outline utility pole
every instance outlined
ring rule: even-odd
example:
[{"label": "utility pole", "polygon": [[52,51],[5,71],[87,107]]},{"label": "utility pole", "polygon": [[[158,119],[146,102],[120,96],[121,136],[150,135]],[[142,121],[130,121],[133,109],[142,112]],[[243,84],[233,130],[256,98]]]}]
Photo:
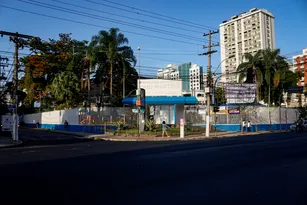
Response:
[{"label": "utility pole", "polygon": [[3,38],[4,34],[5,36],[9,36],[10,40],[10,41],[14,42],[15,46],[14,65],[14,77],[13,75],[14,92],[13,96],[14,102],[14,110],[13,119],[14,117],[13,124],[13,139],[14,141],[18,141],[18,124],[19,122],[17,110],[18,106],[18,98],[17,94],[18,88],[18,52],[19,48],[23,48],[25,43],[27,42],[23,39],[27,39],[28,40],[36,37],[28,35],[23,34],[19,34],[18,32],[15,33],[3,31],[0,31],[0,34]]},{"label": "utility pole", "polygon": [[212,44],[211,41],[212,35],[215,34],[219,33],[218,29],[217,31],[215,31],[209,30],[209,33],[206,33],[202,36],[208,36],[208,46],[204,45],[203,48],[207,48],[208,50],[208,51],[199,55],[207,55],[208,57],[208,61],[207,80],[207,87],[205,90],[205,91],[207,98],[207,107],[206,126],[206,137],[209,137],[210,133],[210,97],[213,84],[212,80],[211,65],[211,54],[212,54],[218,51],[214,50],[213,50],[210,48],[217,46],[219,46],[219,43],[216,43]]}]

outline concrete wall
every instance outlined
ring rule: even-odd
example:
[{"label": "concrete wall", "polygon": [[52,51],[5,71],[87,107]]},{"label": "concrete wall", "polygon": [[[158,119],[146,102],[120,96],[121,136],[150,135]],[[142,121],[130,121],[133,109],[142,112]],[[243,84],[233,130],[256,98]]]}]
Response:
[{"label": "concrete wall", "polygon": [[140,82],[140,87],[146,90],[146,96],[182,96],[182,82],[179,80],[174,80],[156,79],[141,79]]},{"label": "concrete wall", "polygon": [[27,124],[34,124],[37,122],[39,122],[41,124],[54,124],[56,125],[63,124],[66,119],[70,125],[78,125],[79,123],[79,113],[78,108],[74,108],[76,109],[62,110],[60,110],[47,112],[39,113],[24,115],[24,122]]},{"label": "concrete wall", "polygon": [[[104,129],[110,130],[114,130],[117,128],[113,125],[106,125],[106,127],[103,126],[105,125],[79,125],[79,108],[75,108],[75,109],[64,110],[60,110],[47,112],[39,113],[24,115],[23,120],[28,127],[36,127],[36,122],[40,122],[40,128],[50,129],[57,130],[65,130],[75,132],[87,132],[91,133],[104,134]],[[64,129],[64,121],[67,120],[69,124],[68,129]]]},{"label": "concrete wall", "polygon": [[[255,124],[255,123],[262,124],[268,124],[270,123],[269,116],[269,108],[265,107],[260,107],[256,108],[247,108],[245,111],[247,118],[246,120],[249,120]],[[300,114],[296,114],[297,110],[296,109],[282,108],[280,109],[281,113],[281,123],[283,124],[290,123],[294,123],[299,115]],[[271,118],[271,123],[274,124],[278,124],[280,123],[280,119],[279,108],[270,108]]]},{"label": "concrete wall", "polygon": [[35,124],[36,122],[40,122],[40,124],[42,120],[41,119],[41,113],[34,113],[36,114],[32,114],[24,115],[23,120],[26,124]]}]

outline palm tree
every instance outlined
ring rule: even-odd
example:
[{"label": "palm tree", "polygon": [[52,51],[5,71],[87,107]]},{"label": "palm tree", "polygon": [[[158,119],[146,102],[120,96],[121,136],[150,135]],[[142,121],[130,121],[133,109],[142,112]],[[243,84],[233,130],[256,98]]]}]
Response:
[{"label": "palm tree", "polygon": [[73,101],[80,91],[80,87],[79,80],[75,74],[73,72],[69,71],[65,71],[61,73],[56,75],[52,83],[52,88],[51,86],[52,93],[58,101],[64,101],[66,105],[68,109],[70,105],[71,106],[72,101]]},{"label": "palm tree", "polygon": [[[110,81],[110,96],[112,99],[113,91],[113,73],[114,63],[119,64],[123,58],[126,62],[131,62],[135,63],[135,61],[136,61],[131,48],[127,46],[124,46],[124,44],[128,44],[128,39],[123,35],[125,34],[119,33],[119,28],[112,28],[108,31],[99,31],[98,35],[93,36],[90,45],[92,51],[95,56],[96,61],[99,58],[100,55],[106,55],[109,67],[109,68],[108,72]],[[96,63],[100,63],[97,61],[96,62]]]},{"label": "palm tree", "polygon": [[279,56],[280,50],[281,49],[277,49],[271,50],[270,48],[266,48],[268,49],[262,50],[262,62],[263,60],[265,78],[264,78],[268,86],[268,104],[270,107],[271,101],[271,84],[272,74],[274,75],[273,80],[273,81],[275,85],[274,86],[278,85],[280,80],[280,76],[281,72],[279,72],[278,67],[280,59],[280,54]]},{"label": "palm tree", "polygon": [[[258,66],[259,64],[260,59],[261,55],[261,51],[258,51],[253,57],[253,55],[249,53],[245,53],[244,56],[248,61],[240,64],[237,69],[238,72],[241,72],[239,76],[239,83],[240,81],[241,83],[246,76],[246,80],[245,82],[251,83],[255,82],[256,84],[256,98],[258,103],[260,99],[260,93],[259,89],[262,83],[263,79],[263,76],[260,67]],[[250,72],[254,77],[255,75],[255,79],[250,79]]]}]

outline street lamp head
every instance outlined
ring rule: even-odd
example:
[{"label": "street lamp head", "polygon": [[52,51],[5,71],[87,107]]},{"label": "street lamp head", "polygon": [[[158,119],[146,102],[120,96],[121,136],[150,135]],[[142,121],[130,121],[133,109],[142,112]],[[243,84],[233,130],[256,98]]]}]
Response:
[{"label": "street lamp head", "polygon": [[138,50],[140,50],[140,46],[138,46]]}]

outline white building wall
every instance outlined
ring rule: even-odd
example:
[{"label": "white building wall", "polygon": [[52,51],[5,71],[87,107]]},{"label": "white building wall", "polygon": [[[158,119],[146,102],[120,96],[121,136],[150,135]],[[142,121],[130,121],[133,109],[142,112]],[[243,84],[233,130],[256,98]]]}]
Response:
[{"label": "white building wall", "polygon": [[34,124],[37,122],[39,122],[41,124],[54,124],[58,125],[59,124],[63,124],[66,119],[70,125],[78,125],[79,123],[79,108],[74,108],[76,109],[63,110],[59,110],[47,112],[39,113],[24,115],[23,119],[26,124]]},{"label": "white building wall", "polygon": [[179,80],[173,80],[155,79],[141,79],[140,82],[140,87],[146,90],[146,96],[182,96],[182,82]]},{"label": "white building wall", "polygon": [[24,115],[23,120],[26,124],[34,124],[38,122],[41,123],[42,119],[41,118],[41,113],[36,113],[34,114],[30,114]]}]

